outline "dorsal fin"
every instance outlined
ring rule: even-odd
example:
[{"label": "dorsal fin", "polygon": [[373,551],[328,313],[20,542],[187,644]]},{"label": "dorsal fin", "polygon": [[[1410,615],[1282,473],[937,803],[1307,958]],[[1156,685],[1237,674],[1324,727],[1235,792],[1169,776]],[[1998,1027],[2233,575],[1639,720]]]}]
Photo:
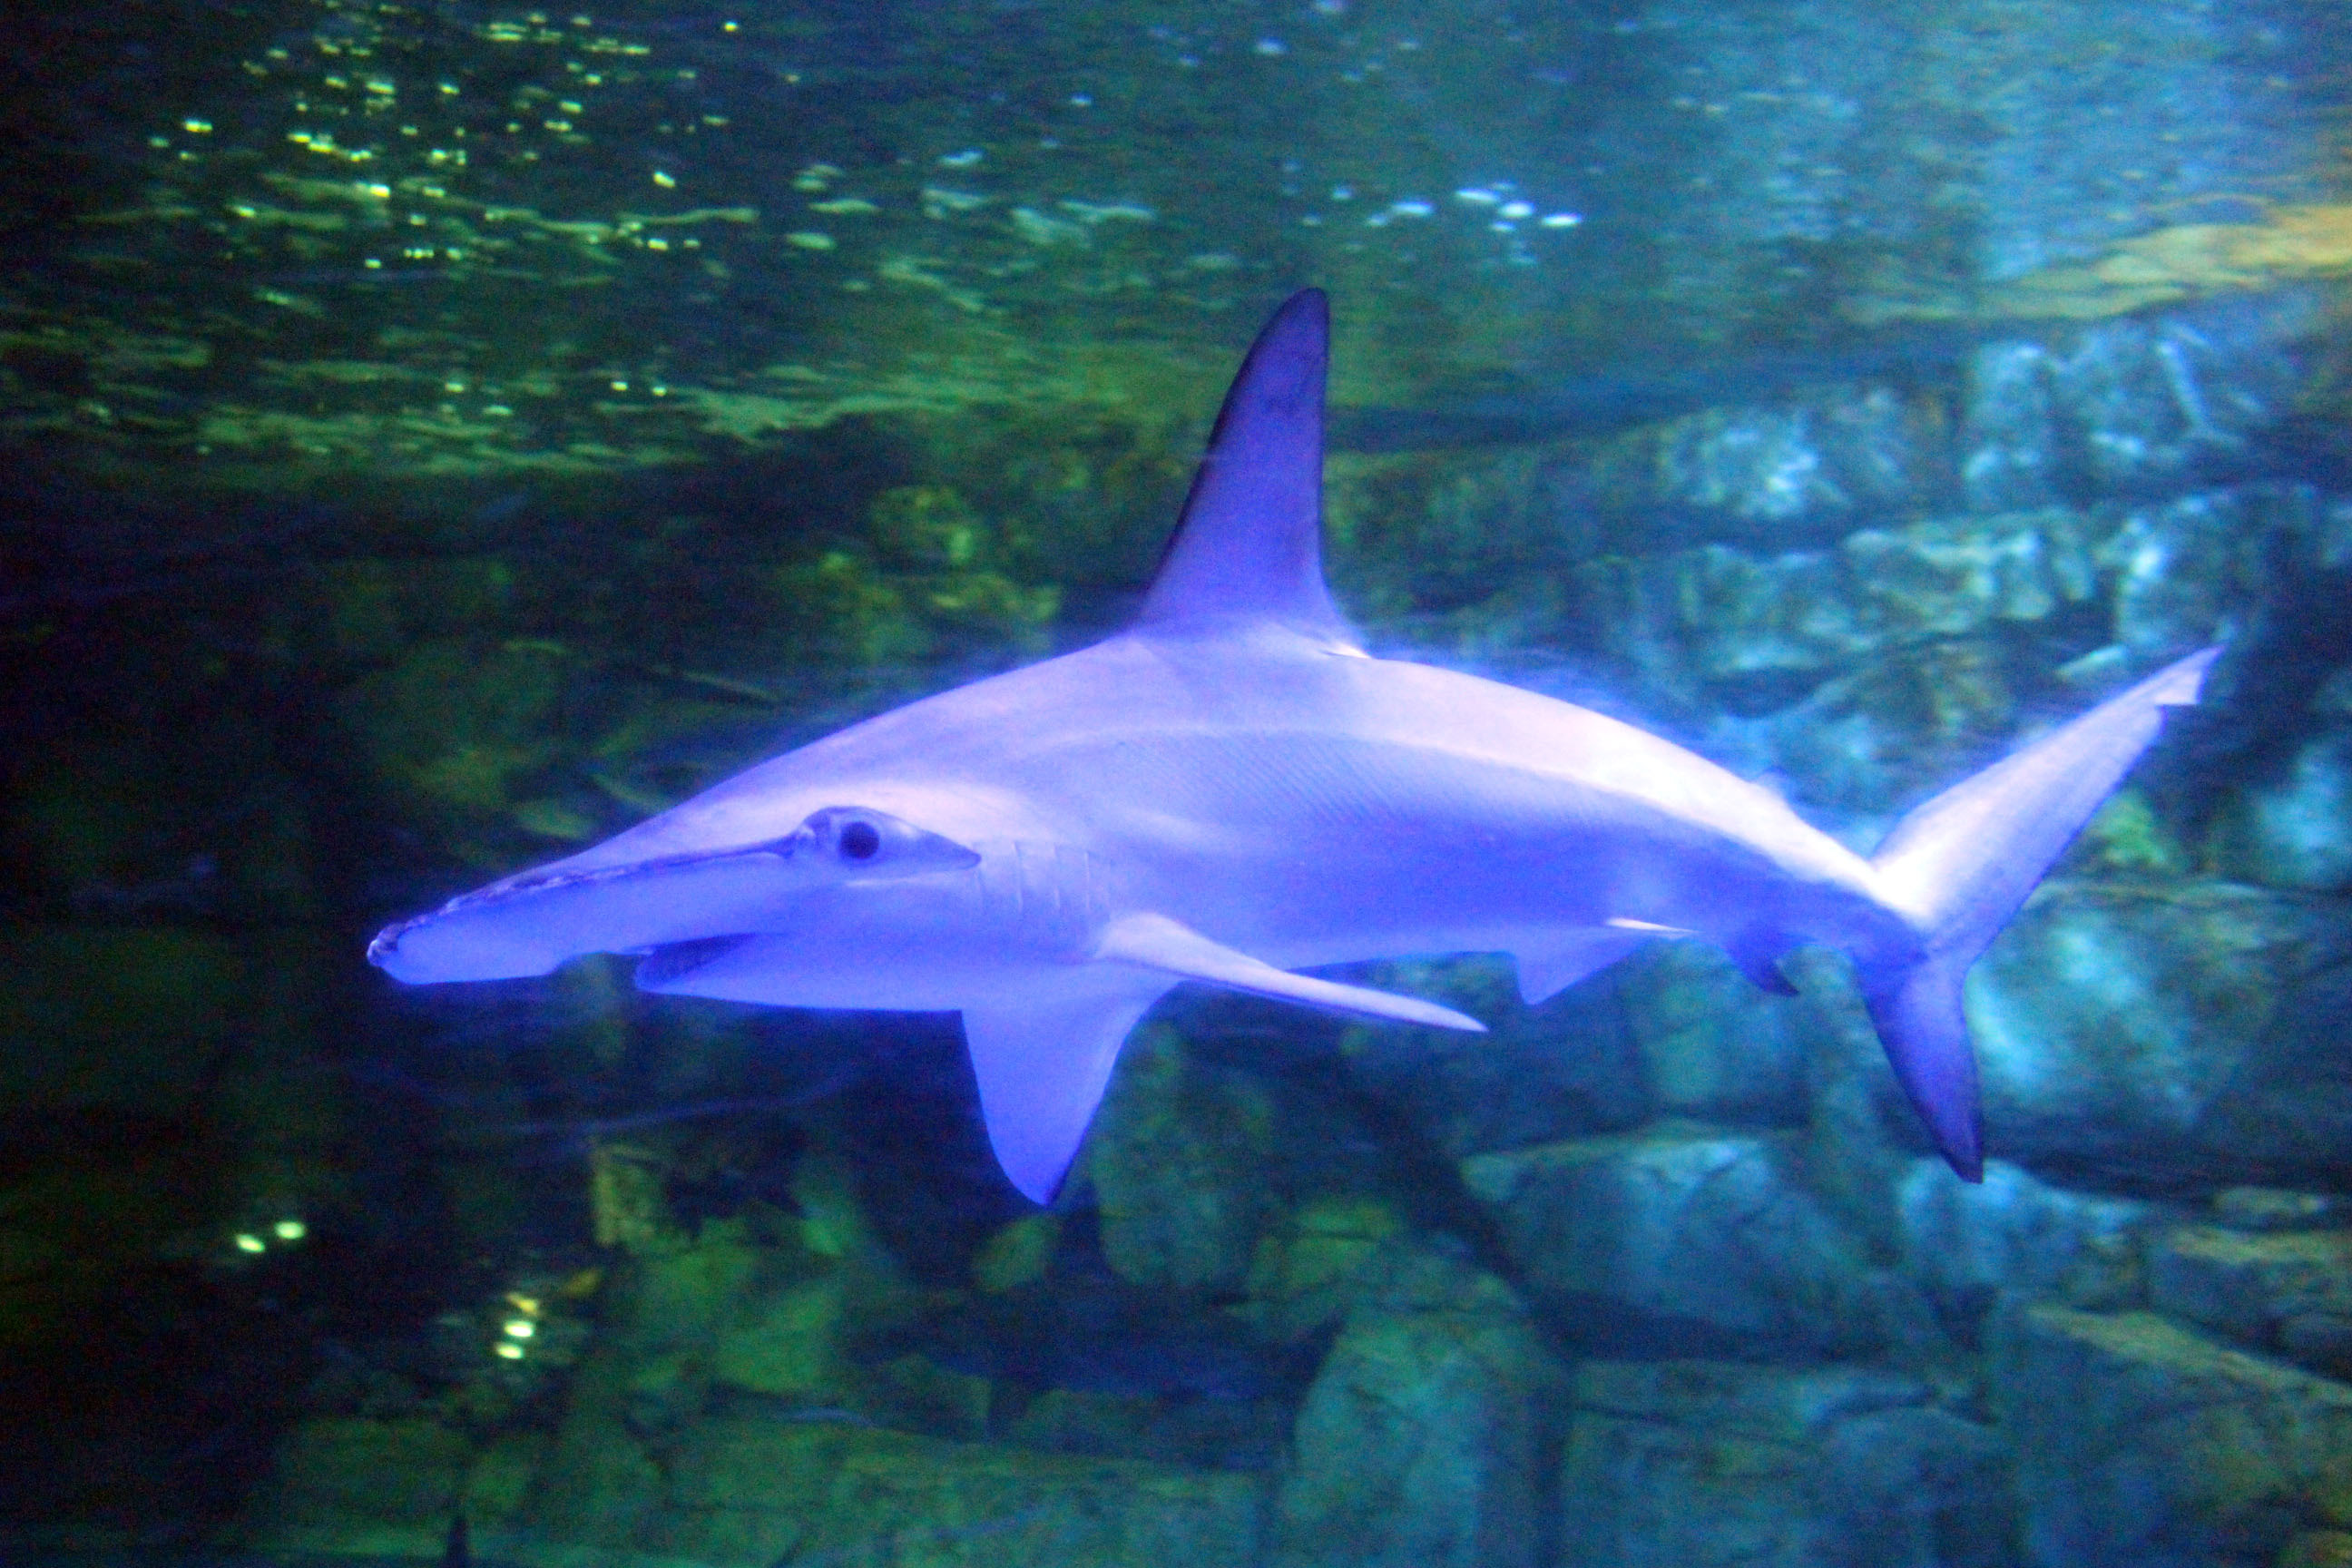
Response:
[{"label": "dorsal fin", "polygon": [[1323,291],[1310,288],[1290,297],[1258,335],[1228,392],[1182,513],[1139,618],[1142,627],[1163,627],[1201,621],[1271,622],[1353,648],[1359,640],[1328,594],[1320,562],[1324,399],[1328,355],[1328,307]]}]

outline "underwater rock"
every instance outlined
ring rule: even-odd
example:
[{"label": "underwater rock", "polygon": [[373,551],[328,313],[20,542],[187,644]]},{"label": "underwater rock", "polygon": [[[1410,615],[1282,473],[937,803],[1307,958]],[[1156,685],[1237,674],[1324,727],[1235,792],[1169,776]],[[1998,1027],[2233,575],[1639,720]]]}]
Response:
[{"label": "underwater rock", "polygon": [[2304,742],[2284,763],[2252,782],[2226,806],[2212,840],[2216,869],[2231,878],[2273,888],[2330,893],[2352,892],[2352,729],[2337,728]]},{"label": "underwater rock", "polygon": [[1581,479],[1577,502],[1659,540],[1729,542],[1765,547],[1822,542],[1841,535],[1864,519],[1932,510],[1955,490],[1948,446],[1931,411],[1889,386],[1861,380],[1804,388],[1773,404],[1711,408],[1646,427],[1600,447]]},{"label": "underwater rock", "polygon": [[1935,1406],[1927,1385],[1893,1371],[1858,1365],[1790,1368],[1697,1361],[1584,1363],[1575,1373],[1560,1476],[1561,1562],[1583,1568],[2000,1568],[2012,1561],[2008,1452],[1998,1432]]},{"label": "underwater rock", "polygon": [[524,1430],[508,1432],[489,1440],[475,1458],[464,1478],[458,1505],[470,1529],[476,1531],[507,1529],[521,1513],[551,1444],[547,1433]]},{"label": "underwater rock", "polygon": [[2277,1559],[2276,1568],[2352,1568],[2352,1532],[2337,1531],[2309,1531],[2300,1532],[2291,1539]]},{"label": "underwater rock", "polygon": [[2315,494],[2301,486],[2249,485],[2186,495],[2161,505],[2130,511],[2095,548],[2101,575],[2111,586],[2114,641],[2146,658],[2223,637],[2245,617],[2269,581],[2273,543],[2284,539],[2308,539],[2318,525]]},{"label": "underwater rock", "polygon": [[514,803],[515,789],[532,774],[562,758],[565,748],[559,709],[567,682],[580,672],[568,649],[543,639],[519,640],[488,648],[470,637],[452,637],[417,642],[396,665],[370,673],[345,689],[338,700],[344,721],[383,789],[402,812],[441,837],[462,838],[496,824]]},{"label": "underwater rock", "polygon": [[[2251,1234],[2214,1226],[2185,1226],[2165,1233],[2151,1250],[2148,1262],[2150,1302],[2157,1310],[2262,1348],[2274,1343],[2282,1325],[2294,1319],[2352,1318],[2352,1231],[2310,1231]],[[2306,1325],[2306,1333],[2316,1339],[2317,1329]]]},{"label": "underwater rock", "polygon": [[786,1260],[780,1249],[758,1246],[740,1221],[708,1224],[694,1242],[637,1258],[634,1268],[616,1277],[605,1319],[614,1342],[644,1355],[685,1346],[706,1350],[718,1334],[739,1321],[766,1279]]},{"label": "underwater rock", "polygon": [[1668,1121],[1628,1135],[1565,1142],[1527,1151],[1477,1156],[1463,1163],[1464,1183],[1491,1209],[1530,1291],[1581,1341],[1601,1348],[1711,1353],[1770,1349],[1820,1352],[1874,1344],[1885,1333],[1884,1307],[1862,1247],[1793,1176],[1792,1144],[1782,1135],[1732,1132]]},{"label": "underwater rock", "polygon": [[2039,342],[2000,341],[1982,344],[1967,360],[1958,441],[1960,489],[1969,510],[1982,514],[2036,510],[2058,503],[2074,489],[2063,430],[2057,422],[2049,351]]},{"label": "underwater rock", "polygon": [[868,1364],[916,1357],[943,1371],[1033,1394],[1054,1388],[1135,1397],[1245,1402],[1275,1395],[1305,1381],[1297,1352],[1255,1343],[1244,1321],[1233,1313],[1193,1308],[1185,1298],[1097,1274],[956,1300],[894,1327],[859,1334],[851,1353]]},{"label": "underwater rock", "polygon": [[[554,1539],[586,1546],[625,1551],[636,1546],[638,1533],[662,1502],[664,1473],[648,1446],[629,1423],[628,1383],[633,1366],[614,1347],[599,1343],[582,1363],[567,1387],[568,1400],[526,1509],[526,1525]],[[696,1422],[682,1428],[690,1435],[703,1425]]]},{"label": "underwater rock", "polygon": [[1637,953],[1621,967],[1619,984],[1632,1034],[1639,1047],[1652,1099],[1664,1115],[1726,1124],[1788,1126],[1802,1123],[1805,1112],[1805,1014],[1788,998],[1771,995],[1754,985],[1717,950],[1697,943],[1671,942]]},{"label": "underwater rock", "polygon": [[870,1312],[877,1308],[872,1291],[855,1289],[847,1269],[837,1269],[794,1282],[762,1298],[740,1323],[719,1339],[711,1358],[711,1379],[719,1388],[817,1406],[854,1405],[859,1380],[846,1352],[845,1336],[854,1309]]},{"label": "underwater rock", "polygon": [[1652,1108],[1631,1034],[1618,974],[1603,973],[1530,1009],[1518,999],[1514,973],[1507,961],[1474,959],[1440,963],[1390,965],[1391,984],[1402,990],[1438,997],[1491,1024],[1485,1035],[1384,1026],[1349,1026],[1339,1041],[1349,1077],[1448,1159],[1629,1128],[1647,1119]]},{"label": "underwater rock", "polygon": [[1262,1492],[1257,1478],[1125,1460],[1060,1456],[842,1425],[718,1420],[698,1426],[670,1458],[666,1505],[645,1532],[646,1550],[706,1563],[897,1562],[949,1564],[1050,1563],[1058,1568],[1222,1568],[1255,1561],[1262,1525]]},{"label": "underwater rock", "polygon": [[1673,690],[1752,687],[1769,679],[1794,688],[1792,697],[1863,655],[1929,638],[1966,636],[2010,623],[2034,623],[2096,595],[2090,519],[2063,507],[1988,516],[1945,516],[1895,528],[1856,530],[1833,547],[1774,552],[1716,543],[1635,559],[1597,561],[1580,573],[1611,650]]},{"label": "underwater rock", "polygon": [[983,1293],[997,1294],[1039,1282],[1046,1276],[1060,1240],[1062,1215],[1050,1210],[1020,1216],[1000,1226],[973,1255],[972,1281]]},{"label": "underwater rock", "polygon": [[2259,1186],[2230,1187],[2215,1194],[2211,1205],[2212,1222],[2233,1230],[2247,1232],[2277,1232],[2339,1228],[2352,1219],[2352,1200],[2340,1194],[2306,1192]]},{"label": "underwater rock", "polygon": [[1364,1288],[1391,1264],[1390,1242],[1405,1229],[1405,1220],[1388,1203],[1375,1198],[1339,1195],[1314,1199],[1259,1239],[1247,1284],[1252,1305],[1268,1336],[1286,1343],[1302,1342],[1342,1320]]},{"label": "underwater rock", "polygon": [[464,1436],[426,1418],[383,1419],[320,1416],[299,1424],[281,1440],[271,1476],[252,1498],[235,1533],[250,1549],[272,1552],[438,1557],[472,1453]]},{"label": "underwater rock", "polygon": [[2107,1568],[2119,1563],[2269,1563],[2300,1526],[2346,1524],[2345,1456],[2352,1451],[2352,1387],[2220,1344],[2154,1313],[2099,1315],[2042,1304],[1995,1316],[1986,1360],[1990,1397],[2013,1444],[2023,1532],[2031,1560],[2045,1568]]},{"label": "underwater rock", "polygon": [[[1806,808],[1843,816],[1885,817],[1940,789],[1950,777],[1969,773],[1989,760],[1988,738],[2010,732],[2016,726],[2020,706],[2002,641],[1988,636],[1893,647],[1858,658],[1852,668],[1814,686],[1801,700],[1756,720],[1718,719],[1709,731],[1708,744],[1743,771],[1769,772],[1785,780],[1789,795]],[[1736,696],[1770,703],[1777,682],[1768,679]]]},{"label": "underwater rock", "polygon": [[1355,1309],[1299,1408],[1293,1440],[1293,1462],[1276,1497],[1271,1562],[1276,1568],[1537,1568],[1548,1406],[1562,1384],[1562,1370],[1507,1286],[1449,1259],[1423,1254],[1402,1261],[1380,1292]]},{"label": "underwater rock", "polygon": [[1238,1070],[1202,1061],[1175,1030],[1161,1026],[1141,1030],[1125,1049],[1087,1142],[1087,1167],[1098,1205],[1102,1255],[1119,1277],[1137,1285],[1192,1292],[1233,1289],[1244,1279],[1271,1199],[1264,1178],[1273,1152],[1275,1106],[1261,1086]]},{"label": "underwater rock", "polygon": [[2319,330],[2313,296],[2291,290],[2213,300],[2175,311],[2101,322],[2043,342],[2008,341],[1988,343],[1972,355],[1960,430],[1960,468],[1970,504],[1985,510],[2041,504],[2093,494],[2163,494],[2248,468],[2260,461],[2253,450],[2268,426],[2290,414],[2306,366],[2284,344]]},{"label": "underwater rock", "polygon": [[1948,1319],[1973,1321],[2004,1291],[2087,1309],[2137,1305],[2146,1291],[2144,1251],[2148,1231],[2170,1220],[2179,1211],[2166,1204],[2078,1192],[2051,1184],[2007,1160],[1989,1160],[1982,1184],[1956,1184],[1940,1160],[1919,1159],[1902,1176],[1897,1190],[1904,1268],[1928,1290]]},{"label": "underwater rock", "polygon": [[2185,1173],[2200,1173],[2216,1184],[2251,1180],[2292,1183],[2298,1174],[2339,1171],[2352,1117],[2352,1089],[2335,1061],[2352,1005],[2352,922],[2331,902],[2221,882],[2104,884],[2046,883],[1969,975],[1967,995],[1993,1149],[2036,1170],[2098,1170],[2177,1184]]}]

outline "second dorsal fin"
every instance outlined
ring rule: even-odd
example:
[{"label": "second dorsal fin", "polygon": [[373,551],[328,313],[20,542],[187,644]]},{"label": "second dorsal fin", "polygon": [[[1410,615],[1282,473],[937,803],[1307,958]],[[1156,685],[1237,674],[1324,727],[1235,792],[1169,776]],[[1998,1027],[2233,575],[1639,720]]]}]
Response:
[{"label": "second dorsal fin", "polygon": [[1139,619],[1142,628],[1171,629],[1191,623],[1269,622],[1352,648],[1358,638],[1334,604],[1323,579],[1320,552],[1324,403],[1328,355],[1328,306],[1323,291],[1309,288],[1292,296],[1263,328],[1227,394],[1181,515]]}]

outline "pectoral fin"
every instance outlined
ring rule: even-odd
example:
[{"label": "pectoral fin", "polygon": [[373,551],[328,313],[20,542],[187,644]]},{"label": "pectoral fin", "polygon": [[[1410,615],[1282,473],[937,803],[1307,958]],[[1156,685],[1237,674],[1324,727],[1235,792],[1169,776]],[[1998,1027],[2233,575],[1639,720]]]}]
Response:
[{"label": "pectoral fin", "polygon": [[1129,915],[1111,923],[1094,954],[1095,959],[1136,965],[1171,975],[1356,1016],[1483,1033],[1486,1026],[1465,1014],[1423,1000],[1286,972],[1219,943],[1172,920],[1156,914]]},{"label": "pectoral fin", "polygon": [[1546,934],[1543,941],[1525,942],[1514,951],[1521,997],[1529,1005],[1537,1005],[1625,957],[1648,941],[1685,934],[1678,930],[1639,922],[1612,921],[1604,926],[1577,928]]},{"label": "pectoral fin", "polygon": [[1039,1205],[1050,1203],[1061,1186],[1102,1096],[1118,1051],[1129,1032],[1170,984],[1146,981],[1137,987],[1108,991],[1092,988],[1003,1000],[962,1009],[963,1025],[987,1132],[1000,1164],[1015,1187]]}]

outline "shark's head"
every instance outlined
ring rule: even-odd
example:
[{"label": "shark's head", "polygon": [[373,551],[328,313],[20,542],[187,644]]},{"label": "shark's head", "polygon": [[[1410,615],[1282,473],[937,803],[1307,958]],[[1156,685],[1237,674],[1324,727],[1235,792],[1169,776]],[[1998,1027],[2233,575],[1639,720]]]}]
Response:
[{"label": "shark's head", "polygon": [[878,807],[835,804],[818,808],[784,836],[743,845],[600,865],[563,862],[464,896],[425,916],[387,928],[369,948],[372,962],[408,983],[500,978],[545,973],[573,955],[599,952],[648,953],[653,980],[684,978],[689,953],[710,955],[760,938],[796,937],[812,960],[893,947],[913,933],[940,934],[959,910],[976,910],[980,852]]}]

